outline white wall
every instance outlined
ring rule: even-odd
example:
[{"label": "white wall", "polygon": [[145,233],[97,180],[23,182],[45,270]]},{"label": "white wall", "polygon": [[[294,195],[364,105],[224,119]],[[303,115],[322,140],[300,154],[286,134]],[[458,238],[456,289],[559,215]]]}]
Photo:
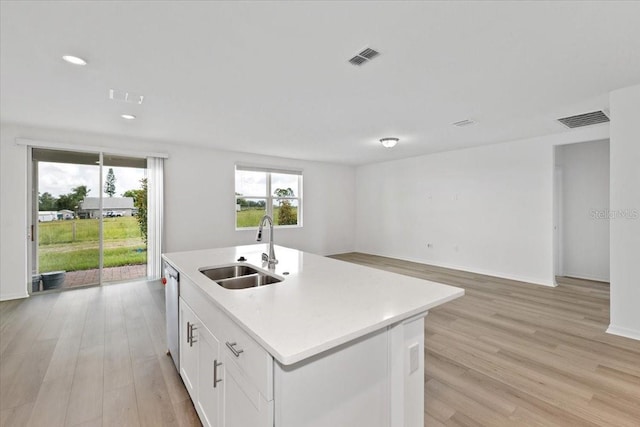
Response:
[{"label": "white wall", "polygon": [[235,231],[234,163],[240,162],[270,166],[285,166],[303,169],[304,215],[302,228],[275,230],[275,243],[319,254],[327,254],[352,251],[354,246],[355,167],[214,150],[153,142],[2,124],[0,128],[1,186],[0,225],[0,300],[26,296],[27,272],[27,244],[26,235],[28,223],[26,217],[27,193],[27,148],[15,144],[15,138],[22,138],[98,147],[169,153],[169,158],[165,163],[165,252],[243,244],[255,243],[255,231]]},{"label": "white wall", "polygon": [[234,164],[239,161],[244,163],[299,168],[303,168],[303,228],[275,229],[276,244],[295,248],[323,255],[354,250],[355,168],[345,166],[285,159],[221,151],[207,151],[191,148],[182,148],[171,151],[165,169],[165,211],[167,252],[242,244],[251,244],[255,242],[255,230],[235,231],[235,217]]},{"label": "white wall", "polygon": [[610,208],[612,215],[610,222],[611,244],[611,321],[608,332],[633,338],[640,339],[640,121],[640,85],[611,92],[610,105],[612,118],[611,125],[610,155],[611,161],[610,190],[611,188]]},{"label": "white wall", "polygon": [[567,276],[609,282],[609,222],[606,216],[609,206],[609,141],[595,141],[557,147],[556,164],[561,169],[562,179],[562,220],[560,230],[562,237],[562,251],[563,269],[561,273]]},{"label": "white wall", "polygon": [[357,168],[356,250],[365,252],[547,285],[554,286],[553,245],[553,146],[608,138],[608,126],[604,125],[542,137],[364,166]]},{"label": "white wall", "polygon": [[24,148],[11,143],[5,143],[5,130],[0,126],[0,300],[26,297],[27,245],[26,245],[27,225],[26,210],[27,206],[27,154]]}]

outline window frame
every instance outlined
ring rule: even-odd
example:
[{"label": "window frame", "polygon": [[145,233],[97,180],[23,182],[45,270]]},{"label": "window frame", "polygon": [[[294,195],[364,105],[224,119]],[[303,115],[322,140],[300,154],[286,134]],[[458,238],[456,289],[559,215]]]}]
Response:
[{"label": "window frame", "polygon": [[[236,164],[234,170],[234,219],[236,231],[251,230],[257,230],[259,226],[245,227],[238,227],[237,213],[238,199],[253,200],[265,200],[265,214],[270,216],[274,221],[274,228],[290,229],[303,228],[303,171],[300,169],[293,169],[240,164]],[[265,173],[266,177],[265,195],[237,195],[236,181],[238,171],[258,172]],[[297,176],[298,184],[298,195],[293,197],[280,197],[273,195],[272,182],[272,174],[285,174]],[[274,211],[275,205],[280,200],[286,200],[297,201],[297,224],[285,225],[281,225],[275,224]]]}]

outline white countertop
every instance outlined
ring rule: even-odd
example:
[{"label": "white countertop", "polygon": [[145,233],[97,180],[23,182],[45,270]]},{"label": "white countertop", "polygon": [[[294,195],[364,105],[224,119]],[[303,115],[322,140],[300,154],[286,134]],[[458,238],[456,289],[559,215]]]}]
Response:
[{"label": "white countertop", "polygon": [[[428,310],[463,295],[464,289],[379,270],[279,246],[274,247],[279,264],[270,272],[261,260],[261,253],[267,251],[267,244],[245,246],[170,253],[162,255],[165,259],[198,286],[227,314],[281,364],[289,365]],[[237,290],[225,289],[201,273],[200,268],[234,264],[241,255],[247,259],[246,263],[282,278],[283,282],[260,287]]]}]

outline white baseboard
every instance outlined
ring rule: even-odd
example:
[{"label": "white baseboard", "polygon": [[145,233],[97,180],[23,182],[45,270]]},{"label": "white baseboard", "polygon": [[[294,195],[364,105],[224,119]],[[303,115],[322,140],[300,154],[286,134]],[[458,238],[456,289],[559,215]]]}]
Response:
[{"label": "white baseboard", "polygon": [[534,278],[524,276],[508,274],[506,273],[482,269],[471,268],[444,263],[433,263],[422,261],[424,263],[441,267],[464,271],[482,275],[506,279],[543,286],[552,287],[556,287],[557,285],[554,280],[549,282]]},{"label": "white baseboard", "polygon": [[17,294],[10,294],[0,295],[0,301],[5,301],[17,299],[21,299],[29,297],[29,295],[25,293],[21,293]]},{"label": "white baseboard", "polygon": [[562,276],[580,279],[592,281],[595,281],[609,283],[610,279],[608,278],[591,276],[587,276],[580,274],[576,274],[568,272],[564,272]]},{"label": "white baseboard", "polygon": [[610,334],[616,335],[636,340],[640,340],[640,331],[626,328],[617,326],[610,324],[606,332]]},{"label": "white baseboard", "polygon": [[[446,263],[435,262],[428,260],[395,256],[386,254],[377,253],[372,253],[374,255],[399,259],[412,262],[457,270],[494,277],[506,279],[543,286],[552,287],[558,287],[553,277],[548,281],[538,279],[529,277],[510,274],[488,270],[473,268]],[[370,253],[372,252],[362,252],[365,253]]]}]

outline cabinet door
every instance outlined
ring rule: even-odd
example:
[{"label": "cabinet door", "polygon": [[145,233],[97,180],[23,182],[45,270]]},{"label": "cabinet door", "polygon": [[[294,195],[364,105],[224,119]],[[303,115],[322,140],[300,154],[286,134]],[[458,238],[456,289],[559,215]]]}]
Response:
[{"label": "cabinet door", "polygon": [[224,373],[222,404],[222,409],[223,427],[244,427],[248,426],[257,427],[268,427],[273,425],[273,401],[267,402],[266,400],[251,383],[234,362],[223,351],[223,364],[222,366]]},{"label": "cabinet door", "polygon": [[198,336],[200,325],[195,315],[189,306],[180,298],[179,304],[180,308],[179,316],[180,330],[180,373],[189,394],[194,402],[196,401],[196,391],[198,376]]},{"label": "cabinet door", "polygon": [[221,360],[219,358],[220,351],[219,342],[216,338],[206,327],[202,327],[199,331],[198,354],[198,397],[197,404],[203,425],[210,427],[216,427],[220,425],[221,414],[219,409],[222,391],[223,372]]}]

